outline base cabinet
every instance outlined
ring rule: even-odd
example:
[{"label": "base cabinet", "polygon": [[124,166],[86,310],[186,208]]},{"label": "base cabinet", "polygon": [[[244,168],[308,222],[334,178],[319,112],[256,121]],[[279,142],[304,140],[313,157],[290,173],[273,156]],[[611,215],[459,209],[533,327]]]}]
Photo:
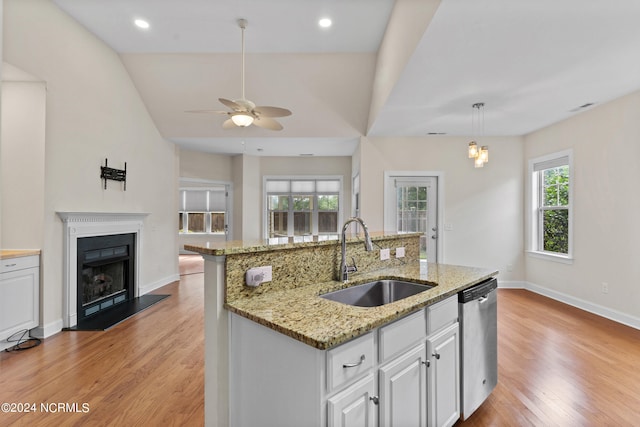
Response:
[{"label": "base cabinet", "polygon": [[459,324],[455,323],[442,331],[430,337],[427,341],[428,354],[430,355],[428,398],[429,403],[428,410],[430,421],[429,426],[452,426],[460,417],[460,355]]},{"label": "base cabinet", "polygon": [[409,426],[422,427],[426,426],[427,416],[427,402],[426,347],[424,343],[415,347],[404,355],[383,366],[379,370],[379,385],[380,393],[379,400],[380,426],[397,427]]},{"label": "base cabinet", "polygon": [[39,322],[39,255],[25,257],[2,259],[0,267],[0,350],[14,346],[16,342],[8,342],[7,338],[23,330],[27,330],[37,327]]},{"label": "base cabinet", "polygon": [[343,391],[328,399],[327,406],[328,413],[327,422],[328,427],[373,427],[377,426],[375,413],[376,409],[375,382],[373,374],[369,374],[363,379],[354,384]]},{"label": "base cabinet", "polygon": [[436,427],[453,425],[460,416],[460,354],[457,299],[455,295],[449,298],[327,351],[318,350],[238,315],[231,314],[230,373],[230,422],[232,427],[252,427],[259,426],[296,427]]}]

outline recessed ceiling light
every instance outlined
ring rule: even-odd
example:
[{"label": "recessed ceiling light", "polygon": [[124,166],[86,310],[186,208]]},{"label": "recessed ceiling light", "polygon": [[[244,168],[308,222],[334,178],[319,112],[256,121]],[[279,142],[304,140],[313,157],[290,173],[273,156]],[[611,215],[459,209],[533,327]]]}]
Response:
[{"label": "recessed ceiling light", "polygon": [[318,25],[323,28],[327,28],[331,27],[332,23],[332,20],[328,18],[323,18],[318,21]]},{"label": "recessed ceiling light", "polygon": [[143,19],[135,19],[134,22],[134,24],[138,27],[142,29],[148,29],[150,26],[149,22]]}]

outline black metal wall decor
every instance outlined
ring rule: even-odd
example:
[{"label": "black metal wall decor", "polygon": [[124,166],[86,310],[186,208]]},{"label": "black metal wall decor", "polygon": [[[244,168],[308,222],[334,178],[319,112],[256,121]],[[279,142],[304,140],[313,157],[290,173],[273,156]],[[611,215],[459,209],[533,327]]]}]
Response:
[{"label": "black metal wall decor", "polygon": [[124,165],[124,170],[116,169],[108,167],[108,159],[105,158],[105,166],[101,166],[101,171],[100,178],[104,180],[104,189],[107,189],[107,180],[111,180],[123,182],[123,190],[126,191],[126,161]]}]

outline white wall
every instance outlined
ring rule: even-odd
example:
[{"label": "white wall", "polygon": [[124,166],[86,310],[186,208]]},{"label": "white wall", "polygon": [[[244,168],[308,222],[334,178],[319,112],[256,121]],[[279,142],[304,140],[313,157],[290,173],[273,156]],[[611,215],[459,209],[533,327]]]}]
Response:
[{"label": "white wall", "polygon": [[452,231],[441,231],[440,235],[444,240],[444,254],[439,254],[439,262],[499,269],[501,281],[518,281],[524,279],[523,240],[523,180],[524,172],[522,160],[523,140],[519,137],[486,137],[482,143],[490,146],[490,161],[483,169],[474,168],[472,160],[467,158],[468,138],[458,137],[435,136],[422,137],[363,138],[360,145],[361,215],[371,230],[383,230],[383,184],[385,171],[442,171],[445,183],[445,201],[443,222],[453,225]]},{"label": "white wall", "polygon": [[[568,298],[574,303],[578,300],[603,307],[621,314],[636,317],[636,327],[640,326],[640,247],[637,240],[640,235],[638,184],[640,180],[640,170],[637,163],[640,158],[640,92],[636,92],[526,136],[524,147],[525,161],[546,154],[572,148],[574,153],[574,263],[567,265],[526,256],[526,280],[531,284]],[[607,294],[602,293],[602,282],[608,282],[609,290]]]},{"label": "white wall", "polygon": [[[178,277],[177,260],[176,227],[178,162],[175,146],[163,139],[157,130],[117,54],[49,1],[41,0],[6,0],[4,4],[4,59],[47,83],[45,150],[44,230],[42,248],[42,324],[45,333],[54,332],[61,325],[62,301],[62,224],[55,211],[149,212],[144,229],[144,245],[141,257],[141,286],[147,288],[166,284]],[[127,191],[122,191],[121,183],[109,182],[107,191],[99,178],[100,166],[104,164],[105,158],[109,158],[109,167],[122,168],[127,161]]]}]

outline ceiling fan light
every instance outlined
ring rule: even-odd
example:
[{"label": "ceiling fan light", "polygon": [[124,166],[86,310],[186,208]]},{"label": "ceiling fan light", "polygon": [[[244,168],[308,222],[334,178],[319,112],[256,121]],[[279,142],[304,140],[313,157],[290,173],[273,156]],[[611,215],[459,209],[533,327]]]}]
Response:
[{"label": "ceiling fan light", "polygon": [[248,114],[244,113],[240,113],[232,115],[231,119],[235,125],[241,127],[245,127],[249,126],[253,123],[254,119],[254,117]]}]

